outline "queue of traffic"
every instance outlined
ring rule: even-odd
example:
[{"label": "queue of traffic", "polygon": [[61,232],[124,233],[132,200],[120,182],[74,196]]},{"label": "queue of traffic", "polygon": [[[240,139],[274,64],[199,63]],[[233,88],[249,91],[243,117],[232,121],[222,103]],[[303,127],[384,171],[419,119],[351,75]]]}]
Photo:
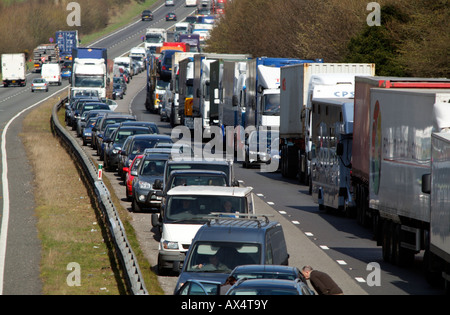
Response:
[{"label": "queue of traffic", "polygon": [[[247,55],[216,54],[175,49],[166,41],[154,52],[148,49],[145,56],[147,75],[147,109],[160,114],[162,119],[168,119],[173,127],[182,127],[195,137],[195,132],[200,132],[200,139],[210,139],[226,153],[230,147],[236,160],[248,167],[256,163],[269,164],[276,162],[271,171],[280,171],[283,177],[294,178],[309,186],[312,197],[320,209],[336,208],[357,219],[358,223],[372,227],[377,244],[382,246],[384,260],[400,265],[410,265],[415,254],[425,249],[426,272],[449,284],[450,276],[449,192],[443,175],[448,169],[448,108],[450,100],[450,79],[376,77],[374,64],[327,63],[320,59],[257,58]],[[71,126],[87,118],[85,127],[78,134],[96,149],[107,170],[118,171],[124,182],[134,212],[148,208],[158,210],[151,215],[152,225],[161,232],[158,260],[158,273],[170,271],[180,275],[175,294],[218,294],[225,279],[240,265],[288,265],[282,228],[278,223],[256,216],[250,188],[239,187],[234,176],[232,161],[193,161],[195,142],[176,142],[149,126],[144,126],[128,115],[106,111],[90,115],[75,112],[82,103],[100,102],[101,96],[90,91],[89,102],[74,94],[66,110],[67,120]],[[303,279],[296,278],[302,285],[301,294],[313,294]],[[277,240],[268,252],[266,239]],[[236,233],[220,233],[224,226]],[[274,233],[277,237],[265,238],[263,233]]]}]

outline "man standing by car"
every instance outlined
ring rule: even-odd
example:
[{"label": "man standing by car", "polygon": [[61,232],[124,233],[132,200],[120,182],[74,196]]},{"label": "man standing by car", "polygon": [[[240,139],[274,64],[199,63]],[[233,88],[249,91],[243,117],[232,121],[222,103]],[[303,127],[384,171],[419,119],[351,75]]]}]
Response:
[{"label": "man standing by car", "polygon": [[319,295],[343,295],[343,291],[332,279],[329,275],[323,272],[315,270],[310,266],[304,266],[302,269],[302,274],[304,275],[305,279],[310,281],[312,285],[318,294]]}]

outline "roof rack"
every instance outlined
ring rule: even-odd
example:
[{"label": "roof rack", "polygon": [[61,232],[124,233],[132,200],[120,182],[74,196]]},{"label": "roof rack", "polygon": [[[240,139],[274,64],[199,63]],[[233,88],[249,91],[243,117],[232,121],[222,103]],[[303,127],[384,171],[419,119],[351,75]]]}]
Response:
[{"label": "roof rack", "polygon": [[243,227],[247,223],[251,222],[255,222],[258,224],[258,228],[260,228],[262,223],[266,225],[270,223],[269,217],[273,217],[273,215],[268,215],[264,214],[260,215],[243,213],[231,213],[231,214],[220,212],[212,212],[207,216],[203,217],[209,221],[207,223],[209,227],[212,221],[218,224],[222,224],[227,223],[224,221],[241,221]]}]

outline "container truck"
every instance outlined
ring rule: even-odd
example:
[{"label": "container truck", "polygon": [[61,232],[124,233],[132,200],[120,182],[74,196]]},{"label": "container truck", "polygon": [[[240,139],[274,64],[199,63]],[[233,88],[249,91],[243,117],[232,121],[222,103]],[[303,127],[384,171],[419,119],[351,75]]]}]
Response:
[{"label": "container truck", "polygon": [[306,60],[286,58],[279,58],[259,57],[249,61],[248,65],[246,83],[246,91],[248,98],[248,104],[245,105],[246,110],[245,119],[245,127],[253,126],[258,129],[260,126],[277,127],[280,125],[279,120],[280,96],[280,67],[290,65],[304,63],[311,63],[315,60]]},{"label": "container truck", "polygon": [[72,60],[72,53],[73,49],[78,47],[79,40],[78,37],[78,32],[77,30],[74,30],[70,31],[57,31],[55,35],[56,39],[56,42],[59,49],[59,54],[60,60]]},{"label": "container truck", "polygon": [[320,90],[322,94],[339,86],[341,87],[338,93],[327,96],[335,98],[345,96],[350,99],[353,95],[353,84],[355,75],[374,75],[375,69],[375,64],[331,63],[306,63],[281,67],[280,116],[280,140],[281,158],[280,165],[282,176],[290,178],[294,178],[298,175],[299,182],[310,186],[310,162],[307,158],[312,146],[311,137],[311,127],[314,123],[311,116],[311,101],[315,93]]},{"label": "container truck", "polygon": [[33,58],[34,68],[35,72],[40,72],[41,70],[42,64],[47,63],[59,63],[60,61],[59,48],[57,44],[41,44],[34,49],[33,54]]},{"label": "container truck", "polygon": [[13,85],[26,86],[26,63],[25,54],[21,53],[14,54],[1,54],[1,64],[2,82],[4,87],[9,87],[7,86]]},{"label": "container truck", "polygon": [[[170,117],[169,119],[172,127],[180,124],[180,117],[178,113],[180,102],[180,61],[187,58],[193,58],[194,53],[186,52],[177,52],[172,55],[172,65],[170,85],[171,95],[170,104]],[[186,80],[185,76],[182,80]],[[168,106],[168,104],[165,105]]]},{"label": "container truck", "polygon": [[150,50],[151,53],[156,53],[157,46],[158,47],[162,47],[164,42],[167,42],[167,33],[166,29],[162,28],[148,28],[145,35],[144,42],[144,46],[146,50]]},{"label": "container truck", "polygon": [[[353,99],[343,98],[325,98],[317,97],[318,92],[312,100],[312,120],[314,123],[311,128],[312,136],[311,161],[311,192],[313,200],[319,205],[319,209],[324,209],[328,207],[344,211],[348,215],[353,215],[355,207],[354,201],[351,192],[351,184],[350,179],[353,129]],[[334,92],[343,93],[339,86]],[[327,88],[326,94],[330,93]]]},{"label": "container truck", "polygon": [[[419,89],[409,88],[370,88],[370,101],[369,122],[364,125],[369,127],[367,140],[369,144],[367,155],[369,159],[369,208],[375,218],[373,227],[377,244],[382,246],[382,255],[384,260],[400,266],[407,266],[412,264],[416,253],[430,248],[431,201],[429,195],[422,192],[422,176],[431,173],[431,154],[432,132],[440,132],[443,128],[450,128],[450,80],[446,89],[423,88]],[[362,132],[355,123],[354,134]],[[448,220],[443,224],[448,226]]]},{"label": "container truck", "polygon": [[193,83],[194,93],[193,97],[192,118],[191,120],[185,119],[185,125],[192,129],[193,129],[193,119],[200,118],[201,122],[202,134],[208,139],[211,135],[211,126],[214,125],[219,126],[219,113],[220,93],[219,89],[221,85],[223,66],[223,62],[227,60],[248,60],[251,56],[243,54],[196,54],[194,57],[194,78]]},{"label": "container truck", "polygon": [[450,189],[449,185],[450,171],[450,133],[447,125],[447,129],[441,132],[433,132],[431,139],[431,172],[422,176],[422,192],[430,195],[430,232],[429,245],[425,247],[424,263],[427,277],[432,283],[436,282],[438,283],[443,281],[447,294],[450,293]]}]

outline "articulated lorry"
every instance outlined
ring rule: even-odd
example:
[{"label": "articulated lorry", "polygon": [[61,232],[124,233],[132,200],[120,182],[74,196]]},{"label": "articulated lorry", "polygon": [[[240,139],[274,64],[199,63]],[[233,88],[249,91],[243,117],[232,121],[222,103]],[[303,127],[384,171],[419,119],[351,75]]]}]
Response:
[{"label": "articulated lorry", "polygon": [[[442,236],[434,234],[431,238],[430,229],[432,225],[431,218],[443,221],[445,217],[438,217],[442,214],[448,212],[449,208],[435,209],[436,213],[432,214],[430,195],[422,193],[423,175],[432,173],[432,132],[439,132],[450,128],[450,80],[446,83],[429,84],[427,88],[370,88],[370,92],[365,95],[365,105],[369,107],[369,118],[361,124],[356,124],[357,117],[355,114],[354,135],[360,133],[368,135],[368,152],[363,152],[369,167],[368,188],[368,209],[372,216],[373,230],[377,245],[382,245],[383,260],[401,266],[407,266],[413,263],[415,255],[424,249],[428,255],[430,248],[430,239],[436,242]],[[353,162],[358,154],[361,147],[353,143]],[[446,222],[435,223],[434,228],[439,229],[450,224]],[[449,184],[447,177],[444,187],[435,187],[440,190]],[[360,128],[369,127],[367,132]],[[440,205],[435,198],[434,205]],[[447,243],[442,249],[448,249]],[[435,172],[435,180],[439,179]]]},{"label": "articulated lorry", "polygon": [[223,62],[227,60],[248,60],[251,56],[243,54],[197,54],[194,56],[193,101],[191,120],[185,117],[185,125],[192,129],[194,126],[193,122],[195,118],[201,118],[202,135],[208,139],[211,135],[211,126],[215,125],[219,127],[219,117],[220,91],[223,69]]},{"label": "articulated lorry", "polygon": [[15,54],[1,54],[1,64],[2,82],[4,87],[9,87],[7,86],[13,85],[26,86],[26,65],[25,54],[21,53]]},{"label": "articulated lorry", "polygon": [[[426,247],[424,259],[426,275],[430,282],[435,283],[444,282],[444,286],[447,292],[450,293],[450,188],[449,184],[450,172],[450,134],[449,129],[450,125],[448,123],[442,132],[433,132],[431,139],[431,172],[422,176],[422,192],[430,195],[430,219],[429,242]],[[448,114],[448,110],[445,110]]]},{"label": "articulated lorry", "polygon": [[[185,59],[194,57],[195,53],[187,52],[177,52],[172,55],[172,65],[170,85],[171,94],[172,96],[170,100],[170,122],[172,127],[180,124],[179,107],[181,102],[180,95],[180,87],[182,84],[186,84],[186,77],[184,76],[180,79],[180,61]],[[185,82],[181,84],[181,80]],[[184,100],[183,102],[182,102],[184,107]],[[168,104],[165,105],[168,106]]]},{"label": "articulated lorry", "polygon": [[42,64],[49,63],[59,63],[60,59],[59,48],[57,44],[41,44],[34,49],[33,54],[33,58],[34,68],[35,72],[40,72],[41,70]]},{"label": "articulated lorry", "polygon": [[[314,63],[314,60],[309,60],[285,58],[277,58],[261,57],[250,60],[248,64],[246,82],[245,86],[248,102],[245,106],[245,127],[254,126],[257,130],[260,126],[271,127],[280,127],[280,122],[279,114],[280,112],[280,68],[284,66],[307,63]],[[321,60],[316,61],[321,62]]]},{"label": "articulated lorry", "polygon": [[113,68],[108,66],[107,51],[105,48],[77,48],[72,50],[73,61],[71,82],[71,89],[70,96],[74,90],[93,90],[97,91],[100,98],[106,98],[107,96],[108,80],[109,68]]},{"label": "articulated lorry", "polygon": [[[344,211],[348,215],[354,215],[355,204],[351,192],[351,182],[350,178],[353,130],[353,99],[345,98],[321,98],[318,92],[312,100],[312,120],[314,123],[311,129],[312,144],[311,153],[311,192],[313,200],[318,203],[320,209],[324,209],[328,207]],[[326,90],[326,95],[330,92]],[[341,93],[342,89],[337,91]]]},{"label": "articulated lorry", "polygon": [[[363,76],[365,77],[355,76],[354,107],[354,127],[352,161],[352,172],[351,177],[353,192],[357,210],[357,223],[364,226],[375,226],[378,217],[369,209],[369,203],[370,157],[371,151],[369,138],[371,137],[370,131],[371,123],[370,116],[373,109],[371,103],[371,92],[373,88],[395,89],[400,88],[420,89],[431,88],[442,88],[448,85],[448,80],[424,78],[403,78],[395,77]],[[372,224],[374,220],[375,224]]]},{"label": "articulated lorry", "polygon": [[158,47],[162,47],[164,42],[167,42],[167,30],[163,28],[148,28],[145,35],[144,42],[144,46],[146,50],[150,50],[151,53],[156,53],[156,51]]},{"label": "articulated lorry", "polygon": [[55,35],[56,39],[56,42],[59,49],[59,54],[60,60],[72,60],[72,51],[78,47],[79,40],[78,37],[78,32],[77,30],[73,30],[71,31],[57,31]]},{"label": "articulated lorry", "polygon": [[316,123],[312,121],[311,101],[313,97],[319,93],[322,97],[333,98],[353,98],[354,88],[354,79],[356,75],[374,75],[375,69],[375,64],[329,63],[306,63],[281,67],[280,116],[280,139],[281,159],[280,164],[281,172],[284,177],[293,178],[298,177],[300,182],[310,186],[310,162],[307,157],[312,148],[311,126]]}]

